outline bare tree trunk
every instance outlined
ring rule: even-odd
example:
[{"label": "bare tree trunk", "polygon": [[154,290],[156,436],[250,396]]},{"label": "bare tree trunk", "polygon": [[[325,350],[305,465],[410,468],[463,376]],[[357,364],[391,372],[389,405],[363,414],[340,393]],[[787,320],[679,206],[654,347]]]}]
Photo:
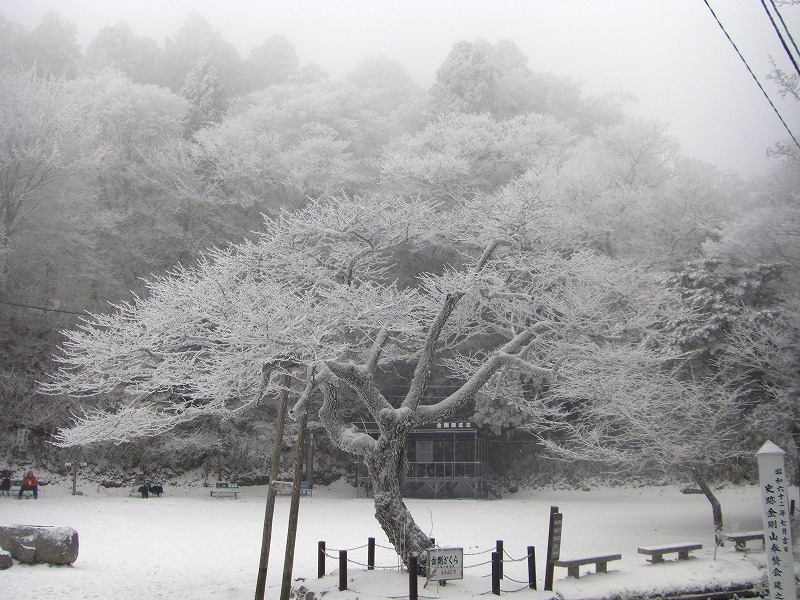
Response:
[{"label": "bare tree trunk", "polygon": [[265,595],[267,573],[268,569],[275,500],[275,490],[271,482],[277,479],[280,465],[281,451],[283,446],[285,422],[288,409],[290,380],[289,375],[284,375],[283,380],[284,389],[281,393],[279,411],[270,470],[270,483],[268,487],[262,538],[262,542],[255,596],[255,600],[263,600]]},{"label": "bare tree trunk", "polygon": [[705,478],[699,470],[693,470],[694,478],[699,487],[711,504],[716,542],[719,546],[724,545],[722,534],[723,534],[723,516],[720,502],[716,497]]},{"label": "bare tree trunk", "polygon": [[308,407],[306,406],[300,420],[294,465],[293,483],[288,526],[280,600],[288,600],[291,592],[291,583],[299,510],[300,491],[308,428]]},{"label": "bare tree trunk", "polygon": [[422,553],[433,545],[432,541],[419,527],[402,499],[402,488],[404,484],[406,467],[405,446],[407,431],[396,435],[389,439],[385,436],[380,439],[377,450],[364,461],[373,482],[375,515],[383,530],[401,558],[405,563],[411,552]]}]

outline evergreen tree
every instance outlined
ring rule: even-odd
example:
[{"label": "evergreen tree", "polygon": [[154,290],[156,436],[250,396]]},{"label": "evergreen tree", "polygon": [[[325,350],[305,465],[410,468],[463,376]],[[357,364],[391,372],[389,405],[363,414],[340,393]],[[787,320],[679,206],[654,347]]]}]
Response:
[{"label": "evergreen tree", "polygon": [[221,122],[227,109],[227,99],[216,69],[207,61],[203,60],[194,67],[186,77],[186,81],[180,94],[190,102],[190,108],[186,126],[186,132],[189,136],[210,125]]}]

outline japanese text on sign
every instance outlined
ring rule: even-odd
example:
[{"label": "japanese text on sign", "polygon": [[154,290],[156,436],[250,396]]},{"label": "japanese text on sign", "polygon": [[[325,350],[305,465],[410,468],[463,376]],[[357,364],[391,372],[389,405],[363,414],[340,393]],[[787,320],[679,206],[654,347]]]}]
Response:
[{"label": "japanese text on sign", "polygon": [[438,580],[463,579],[463,548],[437,548],[428,550],[428,562],[427,564],[429,580]]},{"label": "japanese text on sign", "polygon": [[789,510],[790,502],[787,491],[788,484],[785,475],[784,451],[768,441],[757,454],[759,462],[759,479],[762,499],[765,541],[767,556],[767,568],[769,591],[771,600],[795,600],[794,558],[792,549],[790,515]]}]

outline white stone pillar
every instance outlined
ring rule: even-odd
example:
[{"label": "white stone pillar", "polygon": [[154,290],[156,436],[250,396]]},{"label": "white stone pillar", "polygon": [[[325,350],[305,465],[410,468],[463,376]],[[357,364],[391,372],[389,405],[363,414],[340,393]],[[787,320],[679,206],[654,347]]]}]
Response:
[{"label": "white stone pillar", "polygon": [[785,452],[772,442],[767,441],[756,454],[758,460],[767,563],[770,600],[796,600],[795,588],[794,563],[791,530],[789,489],[789,482],[785,467]]}]

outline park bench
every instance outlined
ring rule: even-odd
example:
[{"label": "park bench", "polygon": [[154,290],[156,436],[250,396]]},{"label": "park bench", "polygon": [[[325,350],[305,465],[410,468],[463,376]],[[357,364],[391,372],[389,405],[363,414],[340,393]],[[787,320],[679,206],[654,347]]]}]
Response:
[{"label": "park bench", "polygon": [[237,500],[240,492],[238,483],[226,482],[216,482],[218,483],[209,484],[210,490],[210,495],[213,497],[232,497]]},{"label": "park bench", "polygon": [[128,495],[132,497],[140,494],[139,488],[143,485],[147,486],[148,494],[153,496],[160,497],[163,492],[164,488],[163,484],[159,482],[152,482],[148,481],[143,483],[139,481],[131,482],[131,487]]},{"label": "park bench", "polygon": [[659,546],[650,546],[638,548],[638,553],[651,556],[649,561],[654,564],[663,562],[663,555],[674,553],[678,553],[678,560],[689,558],[689,552],[701,549],[703,545],[693,542],[686,543],[676,543]]},{"label": "park bench", "polygon": [[734,542],[735,551],[746,551],[746,543],[749,541],[758,541],[765,542],[764,531],[751,531],[749,532],[743,532],[725,533],[721,534],[722,538]]},{"label": "park bench", "polygon": [[[21,480],[11,480],[9,489],[0,490],[0,495],[12,496],[18,496],[21,488],[22,482]],[[23,497],[28,498],[33,498],[33,490],[27,490],[23,493]]]},{"label": "park bench", "polygon": [[[277,495],[291,494],[293,486],[293,482],[289,481],[276,481],[271,481],[271,485]],[[313,484],[307,481],[301,481],[300,494],[303,495],[313,495]]]},{"label": "park bench", "polygon": [[567,568],[568,576],[579,578],[580,575],[579,570],[580,566],[594,564],[597,573],[606,573],[608,562],[621,559],[621,554],[609,554],[592,557],[567,559],[560,559],[553,562],[555,566]]}]

